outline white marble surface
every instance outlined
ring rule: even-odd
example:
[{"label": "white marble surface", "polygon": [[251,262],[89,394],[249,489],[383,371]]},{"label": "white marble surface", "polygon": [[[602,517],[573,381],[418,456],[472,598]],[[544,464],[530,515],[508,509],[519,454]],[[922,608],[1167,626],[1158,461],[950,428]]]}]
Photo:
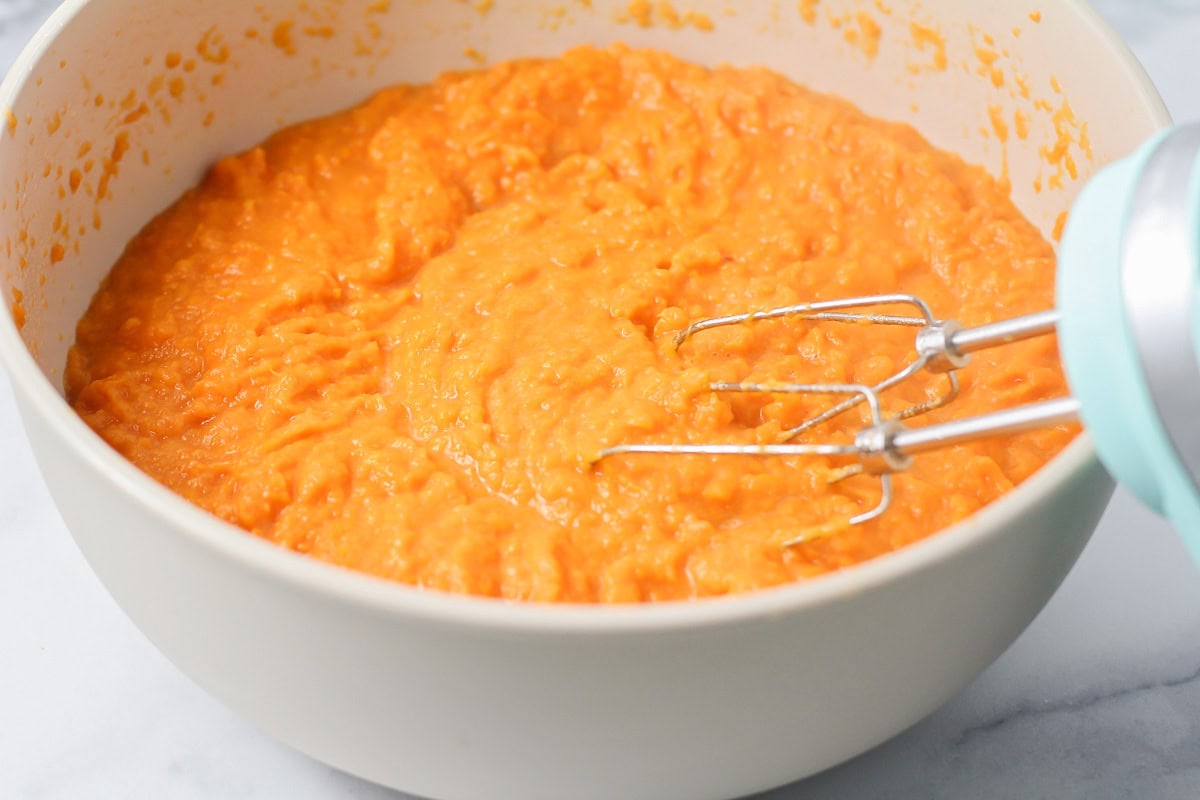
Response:
[{"label": "white marble surface", "polygon": [[[930,718],[889,743],[824,775],[762,795],[770,800],[913,798],[1200,798],[1200,576],[1167,526],[1120,493],[1080,562],[1049,606],[1017,643],[973,685]],[[404,798],[307,759],[257,732],[188,682],[127,621],[91,574],[57,515],[34,466],[6,380],[0,377],[0,798],[177,798],[189,800],[216,798]],[[1200,119],[1200,0],[1105,0],[1097,3],[1141,57],[1178,120]],[[0,69],[5,69],[51,6],[43,0],[0,0],[0,17],[18,15],[0,26]]]}]

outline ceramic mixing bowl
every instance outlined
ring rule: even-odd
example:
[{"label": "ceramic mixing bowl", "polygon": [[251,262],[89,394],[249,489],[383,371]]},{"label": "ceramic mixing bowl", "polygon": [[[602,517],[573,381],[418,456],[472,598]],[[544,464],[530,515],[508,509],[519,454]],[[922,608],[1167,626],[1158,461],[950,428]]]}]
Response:
[{"label": "ceramic mixing bowl", "polygon": [[389,786],[437,798],[728,798],[792,781],[856,755],[911,725],[956,693],[1004,650],[1042,607],[1076,559],[1106,503],[1112,485],[1083,437],[1018,489],[960,525],[891,555],[810,582],[739,597],[645,607],[584,607],[521,605],[425,592],[352,573],[285,551],[228,526],[166,491],[118,456],[74,415],[61,396],[61,377],[75,322],[130,235],[201,176],[217,156],[253,144],[283,124],[346,107],[388,82],[426,80],[447,69],[616,41],[667,49],[695,61],[766,65],[818,89],[840,93],[874,115],[913,122],[933,141],[1010,178],[1018,205],[1050,235],[1086,175],[1128,151],[1167,121],[1163,107],[1134,59],[1083,1],[1064,0],[747,3],[683,0],[676,3],[390,0],[294,3],[232,0],[68,0],[28,47],[1,87],[0,238],[6,256],[0,271],[0,351],[46,481],[86,559],[130,618],[186,675],[263,730],[328,764]]}]

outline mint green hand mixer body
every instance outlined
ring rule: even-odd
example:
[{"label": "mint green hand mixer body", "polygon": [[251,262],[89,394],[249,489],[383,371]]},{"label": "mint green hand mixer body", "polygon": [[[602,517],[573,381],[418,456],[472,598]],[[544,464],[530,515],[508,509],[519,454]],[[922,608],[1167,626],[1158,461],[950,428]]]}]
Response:
[{"label": "mint green hand mixer body", "polygon": [[[602,451],[599,458],[638,453],[852,456],[857,462],[839,475],[879,474],[883,485],[879,505],[849,520],[854,525],[882,515],[892,502],[891,473],[905,469],[914,455],[980,437],[1014,433],[1079,419],[1086,425],[1109,472],[1148,505],[1171,520],[1196,559],[1200,561],[1200,148],[1200,124],[1169,129],[1091,179],[1074,203],[1060,247],[1057,275],[1057,308],[974,328],[937,318],[919,297],[895,294],[816,302],[706,319],[692,324],[676,337],[677,346],[706,328],[785,317],[918,327],[914,361],[877,385],[713,383],[713,391],[845,394],[847,399],[786,432],[785,442],[765,445],[621,444]],[[977,350],[1056,331],[1072,396],[960,420],[915,428],[902,421],[949,403],[959,390],[956,373]],[[877,395],[923,370],[946,375],[945,393],[884,420]],[[849,444],[824,444],[794,440],[818,424],[865,402],[873,420]],[[904,304],[917,309],[915,317],[870,312],[869,308]]]}]

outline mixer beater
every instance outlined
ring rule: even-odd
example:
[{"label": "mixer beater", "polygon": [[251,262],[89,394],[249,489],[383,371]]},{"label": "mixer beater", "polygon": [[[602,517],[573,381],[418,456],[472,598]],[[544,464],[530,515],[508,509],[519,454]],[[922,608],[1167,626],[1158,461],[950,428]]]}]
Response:
[{"label": "mixer beater", "polygon": [[[853,456],[859,464],[836,473],[835,481],[863,473],[878,475],[882,483],[881,500],[875,508],[850,518],[850,524],[859,524],[882,516],[894,501],[891,473],[907,469],[913,455],[989,435],[1012,434],[1077,419],[1079,402],[1072,398],[1053,400],[967,419],[912,429],[901,422],[949,404],[960,391],[956,371],[967,365],[973,352],[1054,332],[1059,313],[1045,311],[968,329],[956,321],[936,319],[926,301],[909,294],[887,294],[800,304],[701,320],[686,327],[673,340],[677,349],[696,333],[715,328],[790,317],[808,320],[917,327],[913,361],[876,385],[727,382],[710,384],[713,392],[748,392],[849,395],[844,401],[784,432],[778,444],[620,444],[601,451],[597,460],[624,454],[649,454]],[[938,396],[883,418],[878,395],[923,371],[946,376],[946,390]],[[858,432],[852,444],[839,445],[790,441],[801,434],[863,403],[867,403],[872,424]],[[920,316],[868,313],[864,308],[910,305]]]},{"label": "mixer beater", "polygon": [[[907,469],[914,455],[984,437],[1009,434],[1080,420],[1085,424],[1106,469],[1151,507],[1169,517],[1195,557],[1200,560],[1200,287],[1200,123],[1168,130],[1091,178],[1075,202],[1060,246],[1057,273],[1057,308],[971,328],[935,316],[924,300],[908,294],[890,294],[823,301],[711,318],[692,323],[675,337],[677,348],[696,334],[713,328],[784,318],[917,327],[913,360],[876,385],[785,383],[712,383],[712,391],[845,395],[827,410],[785,431],[780,442],[771,444],[616,444],[600,452],[595,461],[622,455],[647,454],[852,457],[857,463],[836,473],[834,481],[862,473],[880,476],[882,488],[879,504],[849,520],[854,525],[881,517],[895,500],[890,474]],[[1072,396],[922,427],[910,427],[903,422],[949,404],[960,390],[956,371],[966,365],[972,352],[1056,332]],[[946,376],[943,394],[884,418],[878,395],[923,371]],[[811,429],[865,402],[871,421],[847,445],[795,441]],[[916,309],[913,316],[870,311],[903,305]]]}]

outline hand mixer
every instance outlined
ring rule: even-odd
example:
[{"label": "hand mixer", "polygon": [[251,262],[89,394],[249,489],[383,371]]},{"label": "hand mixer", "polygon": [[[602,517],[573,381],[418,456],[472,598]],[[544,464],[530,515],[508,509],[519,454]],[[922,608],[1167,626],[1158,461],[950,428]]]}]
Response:
[{"label": "hand mixer", "polygon": [[[847,396],[822,413],[785,432],[784,440],[776,444],[618,444],[599,453],[598,460],[621,454],[797,455],[854,457],[856,464],[838,473],[838,479],[861,473],[880,475],[882,490],[879,505],[850,519],[854,525],[882,516],[894,500],[890,474],[906,469],[914,455],[986,436],[1012,434],[1080,419],[1087,426],[1107,471],[1149,506],[1168,517],[1200,560],[1200,145],[1200,124],[1176,127],[1153,138],[1132,155],[1105,168],[1088,182],[1073,205],[1058,256],[1056,295],[1058,308],[973,328],[937,318],[923,300],[911,295],[891,294],[824,301],[711,318],[692,323],[676,336],[676,345],[709,328],[784,317],[918,327],[913,361],[877,385],[714,383],[710,389],[719,392],[817,393]],[[966,365],[971,352],[1056,331],[1072,396],[925,427],[908,427],[903,421],[948,404],[959,391],[955,371]],[[924,370],[945,375],[947,388],[940,396],[884,419],[878,394]],[[865,402],[872,421],[847,444],[798,443],[794,438],[823,422]],[[870,312],[871,307],[914,307],[914,317]]]}]

